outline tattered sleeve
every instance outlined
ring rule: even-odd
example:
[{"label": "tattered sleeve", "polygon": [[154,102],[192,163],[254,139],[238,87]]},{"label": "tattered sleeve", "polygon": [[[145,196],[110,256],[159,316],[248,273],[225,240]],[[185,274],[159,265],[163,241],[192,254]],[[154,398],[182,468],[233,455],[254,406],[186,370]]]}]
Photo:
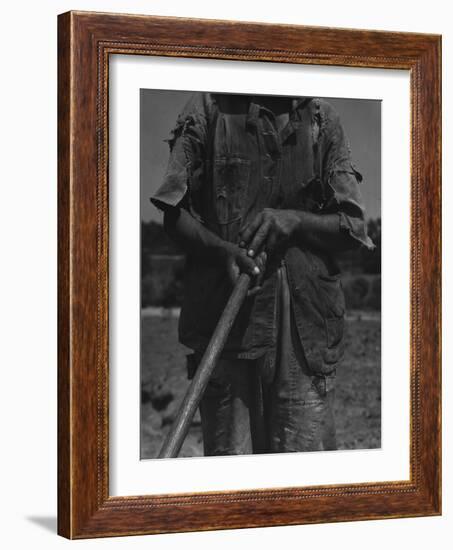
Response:
[{"label": "tattered sleeve", "polygon": [[319,109],[321,125],[323,136],[323,180],[326,198],[325,211],[330,212],[337,212],[339,216],[340,228],[347,233],[360,244],[371,250],[375,247],[367,232],[367,228],[365,220],[365,211],[360,188],[362,176],[358,171],[352,161],[348,143],[338,115],[329,104],[323,113],[322,105]]},{"label": "tattered sleeve", "polygon": [[180,206],[189,210],[193,216],[202,221],[202,210],[201,191],[203,178],[208,116],[205,99],[202,94],[194,94],[179,116],[168,140],[170,150],[170,154],[166,171],[161,186],[150,199],[153,204],[160,209],[164,210],[170,207]]}]

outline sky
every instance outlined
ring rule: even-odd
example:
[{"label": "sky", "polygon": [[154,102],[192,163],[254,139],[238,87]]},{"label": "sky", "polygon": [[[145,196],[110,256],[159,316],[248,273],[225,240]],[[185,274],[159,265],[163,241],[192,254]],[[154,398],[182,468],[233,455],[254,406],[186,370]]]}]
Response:
[{"label": "sky", "polygon": [[[161,183],[167,165],[169,152],[168,144],[164,140],[168,138],[178,115],[193,92],[187,91],[154,90],[142,89],[140,96],[140,168],[141,214],[143,221],[162,221],[161,213],[151,204],[149,200]],[[365,205],[367,218],[375,218],[380,216],[381,202],[381,101],[377,100],[325,98],[339,113],[347,137],[350,143],[353,161],[363,176],[361,189]]]}]

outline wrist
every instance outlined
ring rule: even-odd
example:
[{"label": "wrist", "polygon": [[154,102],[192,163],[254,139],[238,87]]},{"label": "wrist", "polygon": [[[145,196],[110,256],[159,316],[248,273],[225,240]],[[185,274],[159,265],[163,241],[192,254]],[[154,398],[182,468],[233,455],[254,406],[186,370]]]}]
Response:
[{"label": "wrist", "polygon": [[295,210],[291,210],[292,219],[290,226],[290,237],[293,238],[298,237],[304,234],[306,230],[306,225],[307,219],[306,212],[302,211]]}]

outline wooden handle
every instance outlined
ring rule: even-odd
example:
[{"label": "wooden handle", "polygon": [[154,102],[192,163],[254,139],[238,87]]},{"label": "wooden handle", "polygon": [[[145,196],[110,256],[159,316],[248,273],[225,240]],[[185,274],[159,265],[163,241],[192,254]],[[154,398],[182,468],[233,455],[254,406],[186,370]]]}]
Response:
[{"label": "wooden handle", "polygon": [[193,417],[201,399],[210,377],[217,363],[220,354],[223,349],[236,317],[246,297],[250,284],[250,276],[243,273],[238,279],[204,354],[171,428],[159,454],[159,458],[172,458],[177,456],[180,450],[189,429]]}]

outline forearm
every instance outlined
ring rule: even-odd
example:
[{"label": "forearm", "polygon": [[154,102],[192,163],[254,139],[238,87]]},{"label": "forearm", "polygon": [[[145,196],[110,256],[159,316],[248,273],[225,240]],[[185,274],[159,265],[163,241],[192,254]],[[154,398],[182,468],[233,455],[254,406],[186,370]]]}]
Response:
[{"label": "forearm", "polygon": [[169,236],[183,248],[187,252],[193,255],[206,259],[217,261],[221,260],[229,244],[209,230],[185,210],[181,208],[171,208],[164,212],[164,227]]},{"label": "forearm", "polygon": [[320,249],[328,252],[341,251],[357,247],[357,242],[346,232],[341,230],[340,221],[338,214],[326,214],[324,215],[298,211],[292,211],[297,220],[292,238],[297,241],[305,244],[312,248]]},{"label": "forearm", "polygon": [[356,240],[352,238],[349,232],[343,230],[340,221],[340,216],[336,214],[315,214],[303,211],[286,209],[272,209],[266,208],[240,231],[240,246],[247,250],[248,255],[253,257],[263,249],[272,254],[276,249],[295,244],[328,252],[336,252],[356,247]]},{"label": "forearm", "polygon": [[241,273],[246,273],[255,278],[252,288],[247,295],[255,294],[260,291],[261,278],[265,270],[266,256],[263,252],[253,260],[246,255],[246,251],[234,244],[223,240],[190,215],[185,209],[171,208],[164,213],[164,226],[167,233],[190,254],[197,257],[210,264],[225,270],[226,275],[233,285]]}]

